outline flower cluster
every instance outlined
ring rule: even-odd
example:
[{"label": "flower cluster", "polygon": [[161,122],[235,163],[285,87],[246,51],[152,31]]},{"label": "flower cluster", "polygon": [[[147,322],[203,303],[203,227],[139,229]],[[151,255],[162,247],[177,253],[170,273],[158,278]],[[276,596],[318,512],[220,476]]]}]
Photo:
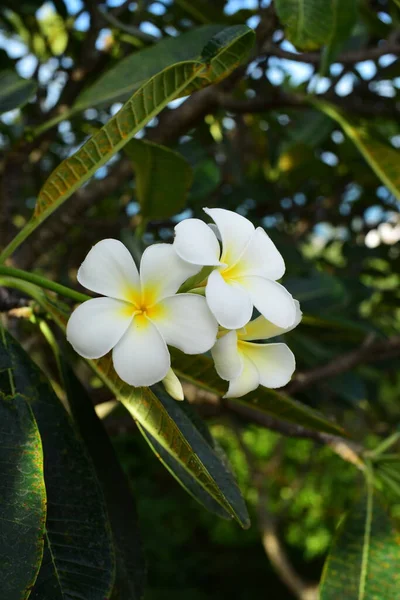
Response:
[{"label": "flower cluster", "polygon": [[[168,344],[188,354],[200,354],[210,350],[219,376],[230,383],[226,397],[240,397],[262,385],[272,388],[281,387],[289,381],[295,369],[295,359],[289,348],[283,343],[253,343],[264,341],[293,329],[301,320],[300,306],[277,280],[284,275],[285,267],[283,258],[265,231],[252,225],[246,218],[225,209],[204,209],[215,223],[209,225],[198,219],[187,219],[176,225],[174,244],[155,243],[143,252],[139,272],[129,251],[121,242],[113,239],[102,240],[91,249],[78,271],[78,280],[84,287],[103,296],[83,302],[72,314],[67,325],[67,338],[77,352],[85,358],[97,359],[111,351],[114,368],[121,379],[132,386],[148,386],[161,381],[177,399],[183,399],[181,387],[172,369]],[[195,287],[187,293],[180,293],[180,288],[191,277]],[[261,315],[251,321],[254,307]],[[208,276],[202,277],[207,266]]]}]

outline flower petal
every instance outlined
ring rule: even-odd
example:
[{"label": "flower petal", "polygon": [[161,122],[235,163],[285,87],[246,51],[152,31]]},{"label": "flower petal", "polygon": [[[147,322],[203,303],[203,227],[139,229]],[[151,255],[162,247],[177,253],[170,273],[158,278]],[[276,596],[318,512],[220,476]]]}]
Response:
[{"label": "flower petal", "polygon": [[266,340],[281,335],[290,331],[296,327],[301,322],[302,314],[299,302],[295,299],[294,301],[296,312],[296,317],[293,325],[287,328],[282,328],[275,325],[261,315],[257,318],[246,325],[241,330],[237,332],[239,340]]},{"label": "flower petal", "polygon": [[239,398],[256,389],[259,385],[259,374],[257,369],[253,362],[242,354],[243,365],[243,369],[239,377],[230,381],[228,390],[224,397],[227,398]]},{"label": "flower petal", "polygon": [[248,342],[241,342],[240,347],[245,356],[249,358],[255,365],[258,370],[260,379],[260,384],[269,388],[278,388],[287,384],[290,380],[295,369],[295,358],[292,352],[287,345],[282,343],[270,344],[256,344]]},{"label": "flower petal", "polygon": [[221,378],[225,380],[231,380],[239,377],[243,369],[243,361],[241,355],[238,350],[237,343],[237,336],[236,331],[231,331],[219,339],[218,339],[211,351],[212,357],[214,361],[216,371]]},{"label": "flower petal", "polygon": [[281,285],[276,282],[259,277],[253,276],[251,277],[241,277],[236,280],[249,294],[254,305],[264,317],[279,327],[284,328],[289,328],[294,325],[296,317],[296,308],[294,300],[289,292]]},{"label": "flower petal", "polygon": [[248,244],[244,250],[229,276],[231,277],[248,276],[259,276],[274,280],[280,279],[284,275],[285,269],[285,264],[282,256],[266,232],[260,226],[254,232]]},{"label": "flower petal", "polygon": [[219,323],[224,327],[228,329],[237,329],[242,327],[250,320],[253,308],[251,298],[247,292],[234,282],[232,283],[225,281],[218,270],[214,270],[209,276],[206,288],[206,296],[207,302],[212,312]]},{"label": "flower petal", "polygon": [[193,264],[205,266],[216,266],[220,265],[219,259],[221,251],[219,243],[214,233],[209,226],[199,219],[187,219],[179,223],[175,227],[175,238],[173,244],[174,249],[181,258],[186,261]]},{"label": "flower petal", "polygon": [[209,351],[215,342],[218,328],[217,323],[208,306],[205,298],[195,294],[179,294],[164,299],[155,306],[154,317],[150,312],[150,317],[156,325],[167,344],[174,346],[187,354],[199,354]]},{"label": "flower petal", "polygon": [[162,380],[167,374],[170,367],[170,356],[165,342],[157,328],[149,319],[142,315],[136,315],[131,325],[122,338],[114,348],[112,356],[115,370],[121,379],[134,387],[148,386],[152,385]]},{"label": "flower petal", "polygon": [[140,285],[138,272],[133,259],[129,251],[120,241],[113,239],[104,239],[93,246],[78,270],[77,279],[83,286],[94,292],[122,300],[133,301],[139,297]]},{"label": "flower petal", "polygon": [[222,242],[222,249],[221,262],[232,266],[237,261],[249,242],[254,232],[254,226],[248,219],[232,211],[216,208],[212,209],[204,208],[203,210],[213,219],[217,226],[221,236]]},{"label": "flower petal", "polygon": [[118,343],[131,323],[134,309],[132,305],[112,298],[103,297],[89,300],[77,307],[73,312],[68,322],[66,332],[67,338],[78,354],[86,358],[96,359],[102,357]]},{"label": "flower petal", "polygon": [[201,266],[191,264],[181,259],[177,254],[171,244],[160,243],[149,246],[144,252],[142,256],[140,268],[140,276],[144,303],[148,306],[168,296],[175,294],[181,285],[190,277],[197,273],[201,270]]},{"label": "flower petal", "polygon": [[184,393],[182,385],[172,368],[170,368],[166,376],[162,381],[162,383],[167,393],[174,399],[178,401],[184,401]]}]

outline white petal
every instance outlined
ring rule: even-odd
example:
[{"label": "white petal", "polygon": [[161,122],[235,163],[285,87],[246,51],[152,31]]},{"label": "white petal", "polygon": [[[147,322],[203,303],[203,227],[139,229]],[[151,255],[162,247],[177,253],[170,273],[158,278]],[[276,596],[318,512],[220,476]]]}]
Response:
[{"label": "white petal", "polygon": [[239,398],[256,389],[259,385],[259,374],[257,369],[253,362],[243,355],[243,369],[239,377],[230,381],[228,390],[224,397],[227,398]]},{"label": "white petal", "polygon": [[144,252],[142,256],[140,268],[140,276],[142,288],[143,300],[145,305],[150,305],[168,296],[175,294],[181,285],[190,277],[197,273],[201,270],[201,266],[190,264],[179,257],[171,244],[160,243],[149,246]]},{"label": "white petal", "polygon": [[241,342],[241,351],[253,362],[258,370],[260,379],[260,384],[269,388],[278,388],[287,384],[290,380],[295,369],[295,358],[293,354],[286,344],[281,343],[273,344],[257,344],[246,342]]},{"label": "white petal", "polygon": [[204,297],[194,294],[179,294],[165,299],[155,305],[154,312],[149,312],[149,317],[153,320],[167,344],[171,345],[188,354],[200,354],[208,351],[215,344],[218,327],[217,323],[210,310]]},{"label": "white petal", "polygon": [[170,367],[170,356],[165,342],[157,328],[151,321],[142,315],[136,315],[131,325],[122,338],[114,348],[112,356],[115,370],[121,379],[134,387],[148,386],[152,385],[162,380],[167,374]]},{"label": "white petal", "polygon": [[237,347],[237,336],[236,331],[231,331],[219,339],[218,339],[211,351],[212,357],[214,361],[216,371],[221,378],[225,380],[230,380],[239,377],[243,369],[243,361]]},{"label": "white petal", "polygon": [[132,320],[134,307],[127,303],[111,298],[104,297],[91,299],[78,306],[73,312],[68,322],[66,332],[67,338],[78,354],[86,358],[96,359],[103,356],[117,344],[124,334]]},{"label": "white petal", "polygon": [[176,375],[172,368],[170,368],[166,376],[162,381],[164,387],[167,393],[173,398],[178,401],[184,401],[184,394],[181,382]]},{"label": "white petal", "polygon": [[248,293],[237,284],[225,281],[218,270],[214,270],[209,276],[206,288],[206,296],[207,302],[212,312],[219,323],[224,327],[228,329],[237,329],[242,327],[250,320],[252,313],[252,302]]},{"label": "white petal", "polygon": [[235,264],[249,242],[254,232],[254,226],[248,219],[234,212],[224,209],[217,208],[213,209],[204,208],[204,211],[213,219],[217,226],[221,236],[222,242],[222,249],[221,262],[230,265]]},{"label": "white petal", "polygon": [[286,328],[278,327],[261,315],[257,318],[246,325],[239,331],[237,332],[240,340],[265,340],[287,333],[296,327],[301,322],[302,314],[299,302],[294,300],[296,315],[295,321],[292,326]]},{"label": "white petal", "polygon": [[199,219],[187,219],[175,226],[175,237],[173,246],[178,255],[184,260],[190,263],[203,266],[216,266],[220,264],[219,259],[221,251],[219,243],[214,233],[209,226]]},{"label": "white petal", "polygon": [[253,234],[249,242],[229,276],[231,277],[248,276],[259,276],[274,280],[280,279],[284,275],[285,269],[285,264],[281,255],[272,241],[263,229],[259,226]]},{"label": "white petal", "polygon": [[77,279],[83,286],[94,292],[122,300],[133,301],[139,296],[140,286],[138,271],[131,255],[127,248],[120,241],[113,239],[104,239],[93,246],[78,270]]},{"label": "white petal", "polygon": [[244,289],[248,291],[254,305],[264,317],[279,327],[285,328],[289,328],[294,325],[296,317],[296,307],[293,299],[290,293],[281,285],[276,282],[261,278],[262,277],[251,276],[253,277],[241,277],[236,280]]}]

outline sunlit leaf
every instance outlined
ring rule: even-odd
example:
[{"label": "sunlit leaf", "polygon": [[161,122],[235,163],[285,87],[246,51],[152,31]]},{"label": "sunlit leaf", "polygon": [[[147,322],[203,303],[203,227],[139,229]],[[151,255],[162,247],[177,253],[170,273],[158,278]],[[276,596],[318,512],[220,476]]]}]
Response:
[{"label": "sunlit leaf", "polygon": [[2,597],[8,600],[24,600],[28,597],[40,567],[43,553],[43,538],[46,515],[46,494],[43,473],[43,461],[41,440],[37,426],[26,398],[18,394],[7,396],[0,392],[0,480],[1,524],[0,547],[0,584]]},{"label": "sunlit leaf", "polygon": [[10,70],[0,71],[0,114],[23,106],[35,95],[37,86],[34,80],[23,79],[14,72]]},{"label": "sunlit leaf", "polygon": [[15,340],[7,333],[5,340],[12,359],[12,374],[16,391],[29,398],[32,411],[39,429],[43,447],[45,480],[47,497],[47,513],[43,561],[34,588],[29,596],[30,600],[70,600],[74,598],[89,598],[93,600],[105,600],[111,591],[114,574],[114,560],[112,542],[104,500],[94,469],[83,444],[73,427],[72,421],[43,374]]},{"label": "sunlit leaf", "polygon": [[320,600],[336,600],[341,597],[347,600],[393,600],[398,597],[398,592],[400,588],[400,538],[389,518],[375,496],[372,489],[368,489],[359,500],[339,527],[338,531],[325,566],[321,584]]},{"label": "sunlit leaf", "polygon": [[382,182],[393,194],[396,198],[400,198],[400,173],[398,167],[400,156],[400,151],[382,141],[376,134],[371,126],[363,124],[356,123],[340,109],[327,102],[313,99],[312,103],[320,110],[330,117],[340,125],[345,133],[357,147],[377,176]]},{"label": "sunlit leaf", "polygon": [[144,219],[165,219],[179,212],[184,208],[186,199],[192,180],[192,171],[190,166],[181,154],[154,143],[143,140],[133,139],[125,146],[125,151],[131,159],[134,167],[136,186],[136,196],[141,208],[141,214]]}]

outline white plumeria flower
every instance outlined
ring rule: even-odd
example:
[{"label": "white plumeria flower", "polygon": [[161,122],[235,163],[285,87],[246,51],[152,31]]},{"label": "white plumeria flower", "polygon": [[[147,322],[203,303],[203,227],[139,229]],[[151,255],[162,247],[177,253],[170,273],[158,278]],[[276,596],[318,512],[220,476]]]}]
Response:
[{"label": "white plumeria flower", "polygon": [[249,323],[242,329],[228,332],[223,334],[211,351],[217,373],[223,379],[229,381],[229,388],[224,397],[229,398],[238,398],[254,390],[260,385],[270,388],[278,388],[287,384],[290,380],[295,369],[295,357],[286,344],[282,343],[271,343],[267,344],[253,343],[252,340],[266,340],[289,331],[298,325],[302,315],[298,301],[295,301],[296,315],[294,324],[288,328],[280,328],[265,319],[262,315]]},{"label": "white plumeria flower", "polygon": [[[225,209],[203,209],[213,219],[216,225],[207,225],[199,219],[186,219],[175,227],[175,238],[173,246],[180,257],[191,264],[216,267],[209,276],[206,288],[206,297],[209,307],[219,323],[227,329],[237,329],[243,327],[251,318],[254,305],[266,319],[278,326],[285,328],[292,326],[295,320],[296,312],[293,298],[285,288],[276,282],[286,272],[283,258],[265,231],[259,226],[256,230],[249,220],[240,215]],[[222,251],[219,243],[218,238],[222,240]]]},{"label": "white plumeria flower", "polygon": [[113,349],[112,357],[115,370],[122,380],[133,386],[148,386],[160,381],[168,374],[171,362],[167,344],[173,345],[189,355],[207,352],[215,342],[217,331],[217,324],[207,305],[205,298],[195,294],[175,294],[182,283],[200,269],[179,259],[171,244],[155,244],[146,249],[141,259],[140,274],[128,249],[119,240],[105,239],[96,244],[90,251],[78,271],[78,281],[88,289],[106,296],[89,300],[80,305],[72,314],[67,325],[67,338],[77,352],[85,358],[98,359]]}]

